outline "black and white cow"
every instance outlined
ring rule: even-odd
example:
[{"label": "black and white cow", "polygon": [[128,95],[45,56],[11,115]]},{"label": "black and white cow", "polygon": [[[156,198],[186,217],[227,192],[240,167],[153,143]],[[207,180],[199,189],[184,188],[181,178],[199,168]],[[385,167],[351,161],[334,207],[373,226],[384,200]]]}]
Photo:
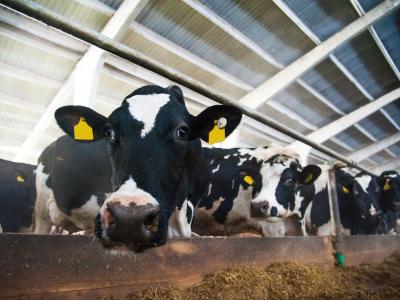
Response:
[{"label": "black and white cow", "polygon": [[384,171],[379,177],[378,179],[381,191],[380,200],[380,205],[383,212],[384,216],[380,225],[378,229],[378,233],[388,234],[395,234],[398,230],[399,225],[400,227],[400,175],[395,171]]},{"label": "black and white cow", "polygon": [[[352,175],[347,168],[340,167],[335,169],[335,175],[340,217],[341,222],[346,234],[372,234],[376,233],[379,222],[382,217],[382,212],[379,205],[379,188],[378,181],[365,173],[360,173],[355,176]],[[306,230],[309,234],[322,235],[331,235],[331,221],[329,200],[328,193],[328,170],[330,166],[326,165],[321,165],[322,172],[320,177],[314,182],[315,188],[315,195],[306,210],[305,217],[305,224]]]},{"label": "black and white cow", "polygon": [[33,229],[33,214],[36,195],[35,182],[35,175],[34,171],[36,167],[32,165],[4,160],[0,158],[0,224],[2,232],[31,232]]},{"label": "black and white cow", "polygon": [[164,88],[157,86],[146,86],[138,89],[124,99],[121,105],[107,118],[86,107],[76,106],[66,106],[57,110],[55,116],[60,127],[72,138],[62,137],[44,151],[40,159],[37,174],[38,181],[37,222],[42,222],[42,228],[48,229],[48,220],[60,222],[61,219],[84,230],[93,229],[105,248],[139,251],[148,247],[160,245],[166,242],[168,229],[168,221],[175,208],[180,206],[192,193],[191,183],[194,169],[202,166],[202,150],[199,137],[207,142],[217,142],[229,135],[240,122],[241,114],[239,110],[230,106],[219,105],[207,108],[196,117],[188,114],[181,89],[175,86]]},{"label": "black and white cow", "polygon": [[319,176],[320,171],[318,167],[311,165],[302,168],[297,158],[297,154],[292,150],[277,146],[261,147],[254,149],[237,148],[233,149],[220,149],[216,148],[204,149],[204,155],[207,161],[210,174],[210,180],[203,196],[192,201],[195,211],[192,228],[195,233],[203,235],[230,235],[245,232],[256,232],[266,236],[275,235],[271,230],[271,225],[264,221],[268,220],[274,222],[281,221],[285,218],[301,213],[299,199],[295,194],[300,186],[309,185]]}]

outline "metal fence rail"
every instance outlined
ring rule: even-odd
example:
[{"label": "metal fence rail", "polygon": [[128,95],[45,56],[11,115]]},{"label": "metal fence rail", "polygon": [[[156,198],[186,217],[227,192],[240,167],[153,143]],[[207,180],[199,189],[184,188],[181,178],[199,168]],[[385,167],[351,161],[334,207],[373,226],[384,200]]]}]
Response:
[{"label": "metal fence rail", "polygon": [[66,18],[30,1],[18,0],[0,0],[1,4],[42,22],[48,25],[67,33],[88,43],[96,46],[119,57],[129,61],[161,75],[198,93],[219,103],[235,106],[242,111],[242,113],[258,121],[263,124],[281,132],[292,138],[304,143],[321,152],[350,166],[358,169],[374,176],[375,174],[342,155],[320,144],[314,142],[303,135],[283,126],[255,110],[230,99],[224,95],[213,90],[207,87],[203,84],[177,72],[173,69],[142,54],[126,46],[95,31],[80,25]]}]

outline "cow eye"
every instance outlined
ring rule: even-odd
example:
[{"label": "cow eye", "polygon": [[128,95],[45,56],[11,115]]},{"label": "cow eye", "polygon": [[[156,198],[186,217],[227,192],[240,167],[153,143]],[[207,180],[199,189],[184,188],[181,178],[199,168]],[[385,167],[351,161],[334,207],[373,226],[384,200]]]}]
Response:
[{"label": "cow eye", "polygon": [[188,127],[186,126],[182,126],[178,128],[176,132],[176,136],[180,139],[186,139],[187,137],[188,131]]},{"label": "cow eye", "polygon": [[285,182],[283,183],[287,186],[293,186],[294,184],[294,180],[291,178],[287,179],[284,181]]},{"label": "cow eye", "polygon": [[110,127],[108,126],[104,128],[104,134],[106,139],[112,142],[115,142],[115,133],[113,129]]}]

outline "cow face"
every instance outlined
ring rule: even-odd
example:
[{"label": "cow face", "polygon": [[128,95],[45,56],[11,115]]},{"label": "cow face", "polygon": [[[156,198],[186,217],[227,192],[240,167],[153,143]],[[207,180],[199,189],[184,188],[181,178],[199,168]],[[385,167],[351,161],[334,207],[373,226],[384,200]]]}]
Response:
[{"label": "cow face", "polygon": [[264,162],[260,172],[262,177],[262,187],[260,193],[252,201],[252,206],[251,213],[252,217],[261,218],[266,218],[270,222],[280,221],[281,217],[288,217],[295,214],[299,214],[300,204],[296,199],[296,195],[302,185],[308,185],[314,182],[321,173],[321,169],[315,165],[309,165],[303,168],[297,159],[286,155],[279,154],[273,156]]},{"label": "cow face", "polygon": [[385,212],[387,211],[400,212],[400,175],[395,171],[385,171],[380,175],[378,180],[380,188],[382,192],[380,202],[382,210]]},{"label": "cow face", "polygon": [[209,107],[196,117],[190,115],[185,106],[182,91],[176,86],[165,88],[154,86],[146,86],[138,89],[124,99],[121,105],[107,118],[86,107],[76,106],[66,106],[57,110],[55,116],[60,127],[69,135],[78,141],[88,142],[104,138],[108,141],[108,150],[111,161],[113,193],[106,199],[95,222],[95,233],[105,247],[138,251],[147,247],[160,245],[166,242],[168,227],[168,219],[178,203],[184,199],[193,158],[201,159],[201,146],[198,137],[210,143],[219,142],[229,135],[240,122],[241,114],[239,110],[233,107],[220,105]]},{"label": "cow face", "polygon": [[362,172],[354,176],[354,181],[353,190],[355,210],[359,215],[364,226],[372,228],[376,227],[383,216],[379,203],[380,193],[381,193],[377,177],[366,174]]}]

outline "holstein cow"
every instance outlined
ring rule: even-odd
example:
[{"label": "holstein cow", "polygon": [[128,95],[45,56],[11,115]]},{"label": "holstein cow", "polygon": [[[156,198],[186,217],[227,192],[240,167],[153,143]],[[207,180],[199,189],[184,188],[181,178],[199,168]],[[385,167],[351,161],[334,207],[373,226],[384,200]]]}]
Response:
[{"label": "holstein cow", "polygon": [[311,184],[319,175],[320,171],[318,167],[311,165],[302,168],[294,151],[278,146],[273,146],[269,148],[263,147],[252,149],[237,148],[233,149],[224,149],[212,148],[203,150],[209,167],[210,179],[204,194],[193,201],[195,211],[192,228],[195,233],[203,235],[230,235],[245,232],[256,232],[266,236],[274,235],[269,225],[263,221],[277,222],[293,215],[300,214],[300,205],[295,195],[300,186]]},{"label": "holstein cow", "polygon": [[49,220],[58,224],[63,220],[85,230],[93,229],[105,248],[139,251],[148,247],[160,245],[167,241],[168,220],[176,207],[181,205],[192,192],[190,181],[194,170],[202,165],[202,150],[199,138],[211,143],[221,141],[234,130],[241,120],[241,112],[234,107],[221,105],[213,106],[206,109],[196,117],[189,114],[186,108],[182,92],[176,85],[166,88],[151,85],[140,88],[125,98],[120,106],[107,118],[86,107],[78,106],[65,106],[56,111],[55,115],[58,125],[71,137],[62,137],[44,151],[40,159],[37,174],[38,200],[36,205],[38,228],[48,230]]},{"label": "holstein cow", "polygon": [[35,166],[22,163],[18,163],[0,159],[0,225],[3,232],[31,232],[33,227],[33,214],[36,195],[35,182]]},{"label": "holstein cow", "polygon": [[378,233],[384,233],[395,234],[400,226],[400,221],[399,217],[400,211],[400,175],[395,171],[385,171],[379,176],[378,180],[381,191],[380,198],[380,205],[383,212],[384,216],[380,225],[378,229]]},{"label": "holstein cow", "polygon": [[[361,172],[354,177],[350,174],[348,169],[341,166],[335,168],[335,173],[336,185],[341,223],[344,229],[346,234],[372,234],[376,233],[379,222],[383,215],[379,205],[379,186],[377,180],[371,180],[371,176]],[[326,165],[321,165],[322,172],[320,177],[314,182],[315,188],[315,196],[306,208],[305,219],[305,225],[307,233],[318,235],[331,235],[331,221],[329,200],[328,193],[328,170],[330,166]]]}]

